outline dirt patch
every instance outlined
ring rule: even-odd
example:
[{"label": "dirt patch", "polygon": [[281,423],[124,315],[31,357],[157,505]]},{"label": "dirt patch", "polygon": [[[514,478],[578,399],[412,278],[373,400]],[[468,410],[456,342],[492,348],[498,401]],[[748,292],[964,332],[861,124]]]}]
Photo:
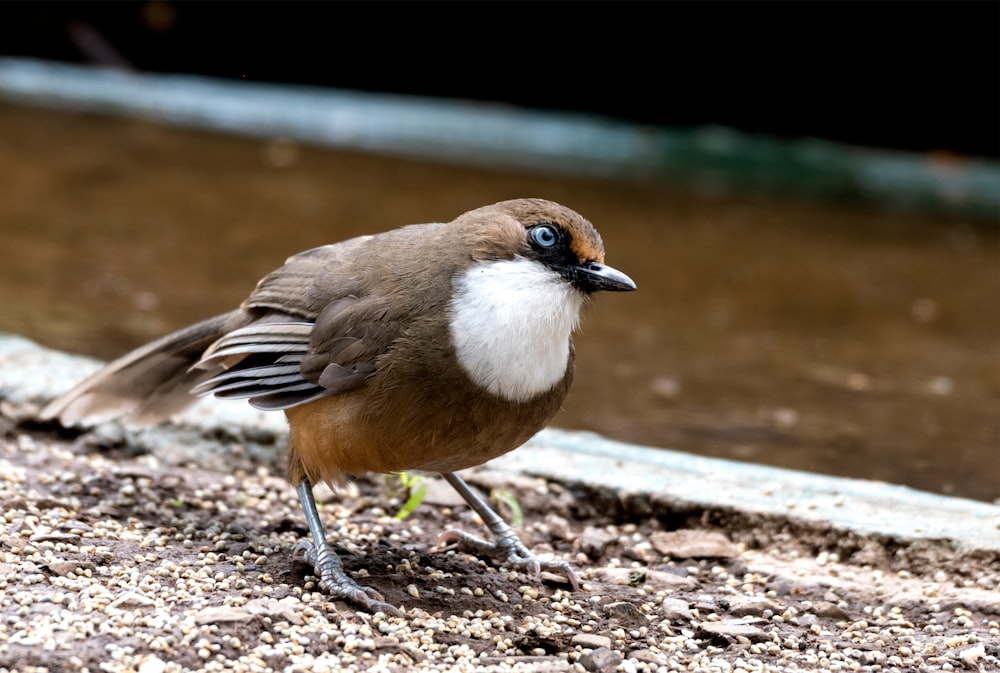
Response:
[{"label": "dirt patch", "polygon": [[468,480],[488,491],[501,488],[514,494],[525,515],[520,535],[534,550],[572,560],[583,578],[584,591],[574,592],[558,577],[532,578],[462,554],[436,550],[437,535],[451,527],[480,532],[471,512],[434,486],[431,497],[403,522],[392,518],[403,502],[377,475],[359,480],[343,494],[317,490],[328,535],[352,573],[405,611],[405,619],[360,613],[317,592],[310,568],[295,559],[294,547],[307,533],[293,490],[281,476],[266,468],[222,473],[193,466],[166,466],[151,456],[115,455],[37,431],[8,427],[0,451],[0,671],[80,671],[285,670],[290,671],[451,669],[547,671],[800,670],[995,670],[1000,662],[1000,558],[994,553],[959,553],[942,541],[907,544],[730,511],[685,510],[648,498],[624,498],[604,490],[474,470]]}]

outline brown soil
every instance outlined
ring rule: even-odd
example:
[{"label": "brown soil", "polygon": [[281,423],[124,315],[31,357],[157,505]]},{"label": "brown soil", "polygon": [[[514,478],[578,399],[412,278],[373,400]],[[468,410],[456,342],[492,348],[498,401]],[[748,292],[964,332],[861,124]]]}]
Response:
[{"label": "brown soil", "polygon": [[957,552],[944,543],[912,543],[866,538],[728,511],[682,511],[592,488],[475,471],[468,476],[474,485],[513,492],[524,512],[522,538],[537,551],[571,559],[582,575],[585,590],[575,593],[558,577],[533,578],[454,552],[436,551],[436,536],[450,527],[479,532],[469,512],[433,481],[426,501],[404,522],[392,517],[402,502],[381,477],[364,478],[342,494],[317,490],[329,534],[350,571],[405,611],[405,619],[363,614],[316,592],[311,569],[294,558],[294,543],[308,533],[289,484],[266,468],[225,474],[192,466],[168,466],[153,457],[95,450],[37,429],[14,428],[8,423],[0,454],[0,671],[333,670],[515,670],[548,671],[675,670],[754,670],[995,670],[1000,656],[1000,561],[995,554]]}]

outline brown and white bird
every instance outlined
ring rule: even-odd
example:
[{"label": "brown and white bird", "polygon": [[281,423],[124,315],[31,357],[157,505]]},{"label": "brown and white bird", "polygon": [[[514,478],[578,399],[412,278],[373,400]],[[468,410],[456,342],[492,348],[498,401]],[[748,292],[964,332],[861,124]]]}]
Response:
[{"label": "brown and white bird", "polygon": [[285,411],[289,426],[288,477],[296,489],[313,541],[305,541],[305,554],[327,592],[370,611],[399,612],[372,589],[359,585],[344,572],[341,561],[326,540],[311,488],[317,482],[337,483],[354,474],[416,470],[440,472],[482,518],[493,536],[492,543],[453,530],[442,536],[462,550],[492,555],[511,566],[534,572],[544,567],[563,572],[576,587],[577,579],[568,563],[537,560],[498,515],[454,471],[476,466],[520,446],[551,419],[567,395],[574,374],[573,334],[588,296],[598,290],[627,291],[637,287],[629,277],[604,263],[603,241],[590,222],[569,208],[542,199],[518,199],[469,211],[451,222],[412,225],[301,252],[261,280],[249,298],[234,311],[200,322],[142,347],[107,365],[45,408],[42,415],[67,425],[124,416],[127,422],[146,424],[164,420],[203,394],[247,400],[257,409]]}]

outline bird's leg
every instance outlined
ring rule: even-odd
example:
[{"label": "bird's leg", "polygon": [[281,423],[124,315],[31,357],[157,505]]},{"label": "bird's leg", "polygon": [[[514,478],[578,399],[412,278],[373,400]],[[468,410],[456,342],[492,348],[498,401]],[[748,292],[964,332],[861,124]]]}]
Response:
[{"label": "bird's leg", "polygon": [[320,519],[311,484],[308,479],[302,479],[295,488],[302,507],[308,527],[312,536],[312,541],[305,539],[300,542],[296,551],[313,567],[322,589],[333,597],[342,599],[369,612],[375,613],[380,611],[395,616],[403,615],[395,606],[385,602],[381,594],[372,588],[359,585],[345,573],[341,559],[327,541]]},{"label": "bird's leg", "polygon": [[513,529],[460,477],[455,473],[441,473],[443,478],[454,488],[481,518],[493,536],[493,542],[488,542],[464,532],[456,530],[448,530],[440,536],[439,543],[453,544],[458,550],[476,555],[495,558],[508,565],[525,571],[539,578],[542,569],[558,572],[564,575],[575,590],[580,590],[579,580],[572,566],[568,562],[539,559],[522,543]]}]

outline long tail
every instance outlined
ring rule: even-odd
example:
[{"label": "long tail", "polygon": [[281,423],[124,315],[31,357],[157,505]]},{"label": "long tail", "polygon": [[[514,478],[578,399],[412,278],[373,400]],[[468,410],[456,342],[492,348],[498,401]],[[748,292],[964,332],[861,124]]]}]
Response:
[{"label": "long tail", "polygon": [[196,398],[190,391],[197,384],[211,377],[215,372],[191,368],[209,346],[229,331],[247,322],[247,314],[240,309],[192,325],[141,347],[110,363],[46,406],[41,413],[42,419],[58,419],[67,427],[84,420],[95,423],[123,416],[129,424],[148,425],[164,420],[191,404]]}]

